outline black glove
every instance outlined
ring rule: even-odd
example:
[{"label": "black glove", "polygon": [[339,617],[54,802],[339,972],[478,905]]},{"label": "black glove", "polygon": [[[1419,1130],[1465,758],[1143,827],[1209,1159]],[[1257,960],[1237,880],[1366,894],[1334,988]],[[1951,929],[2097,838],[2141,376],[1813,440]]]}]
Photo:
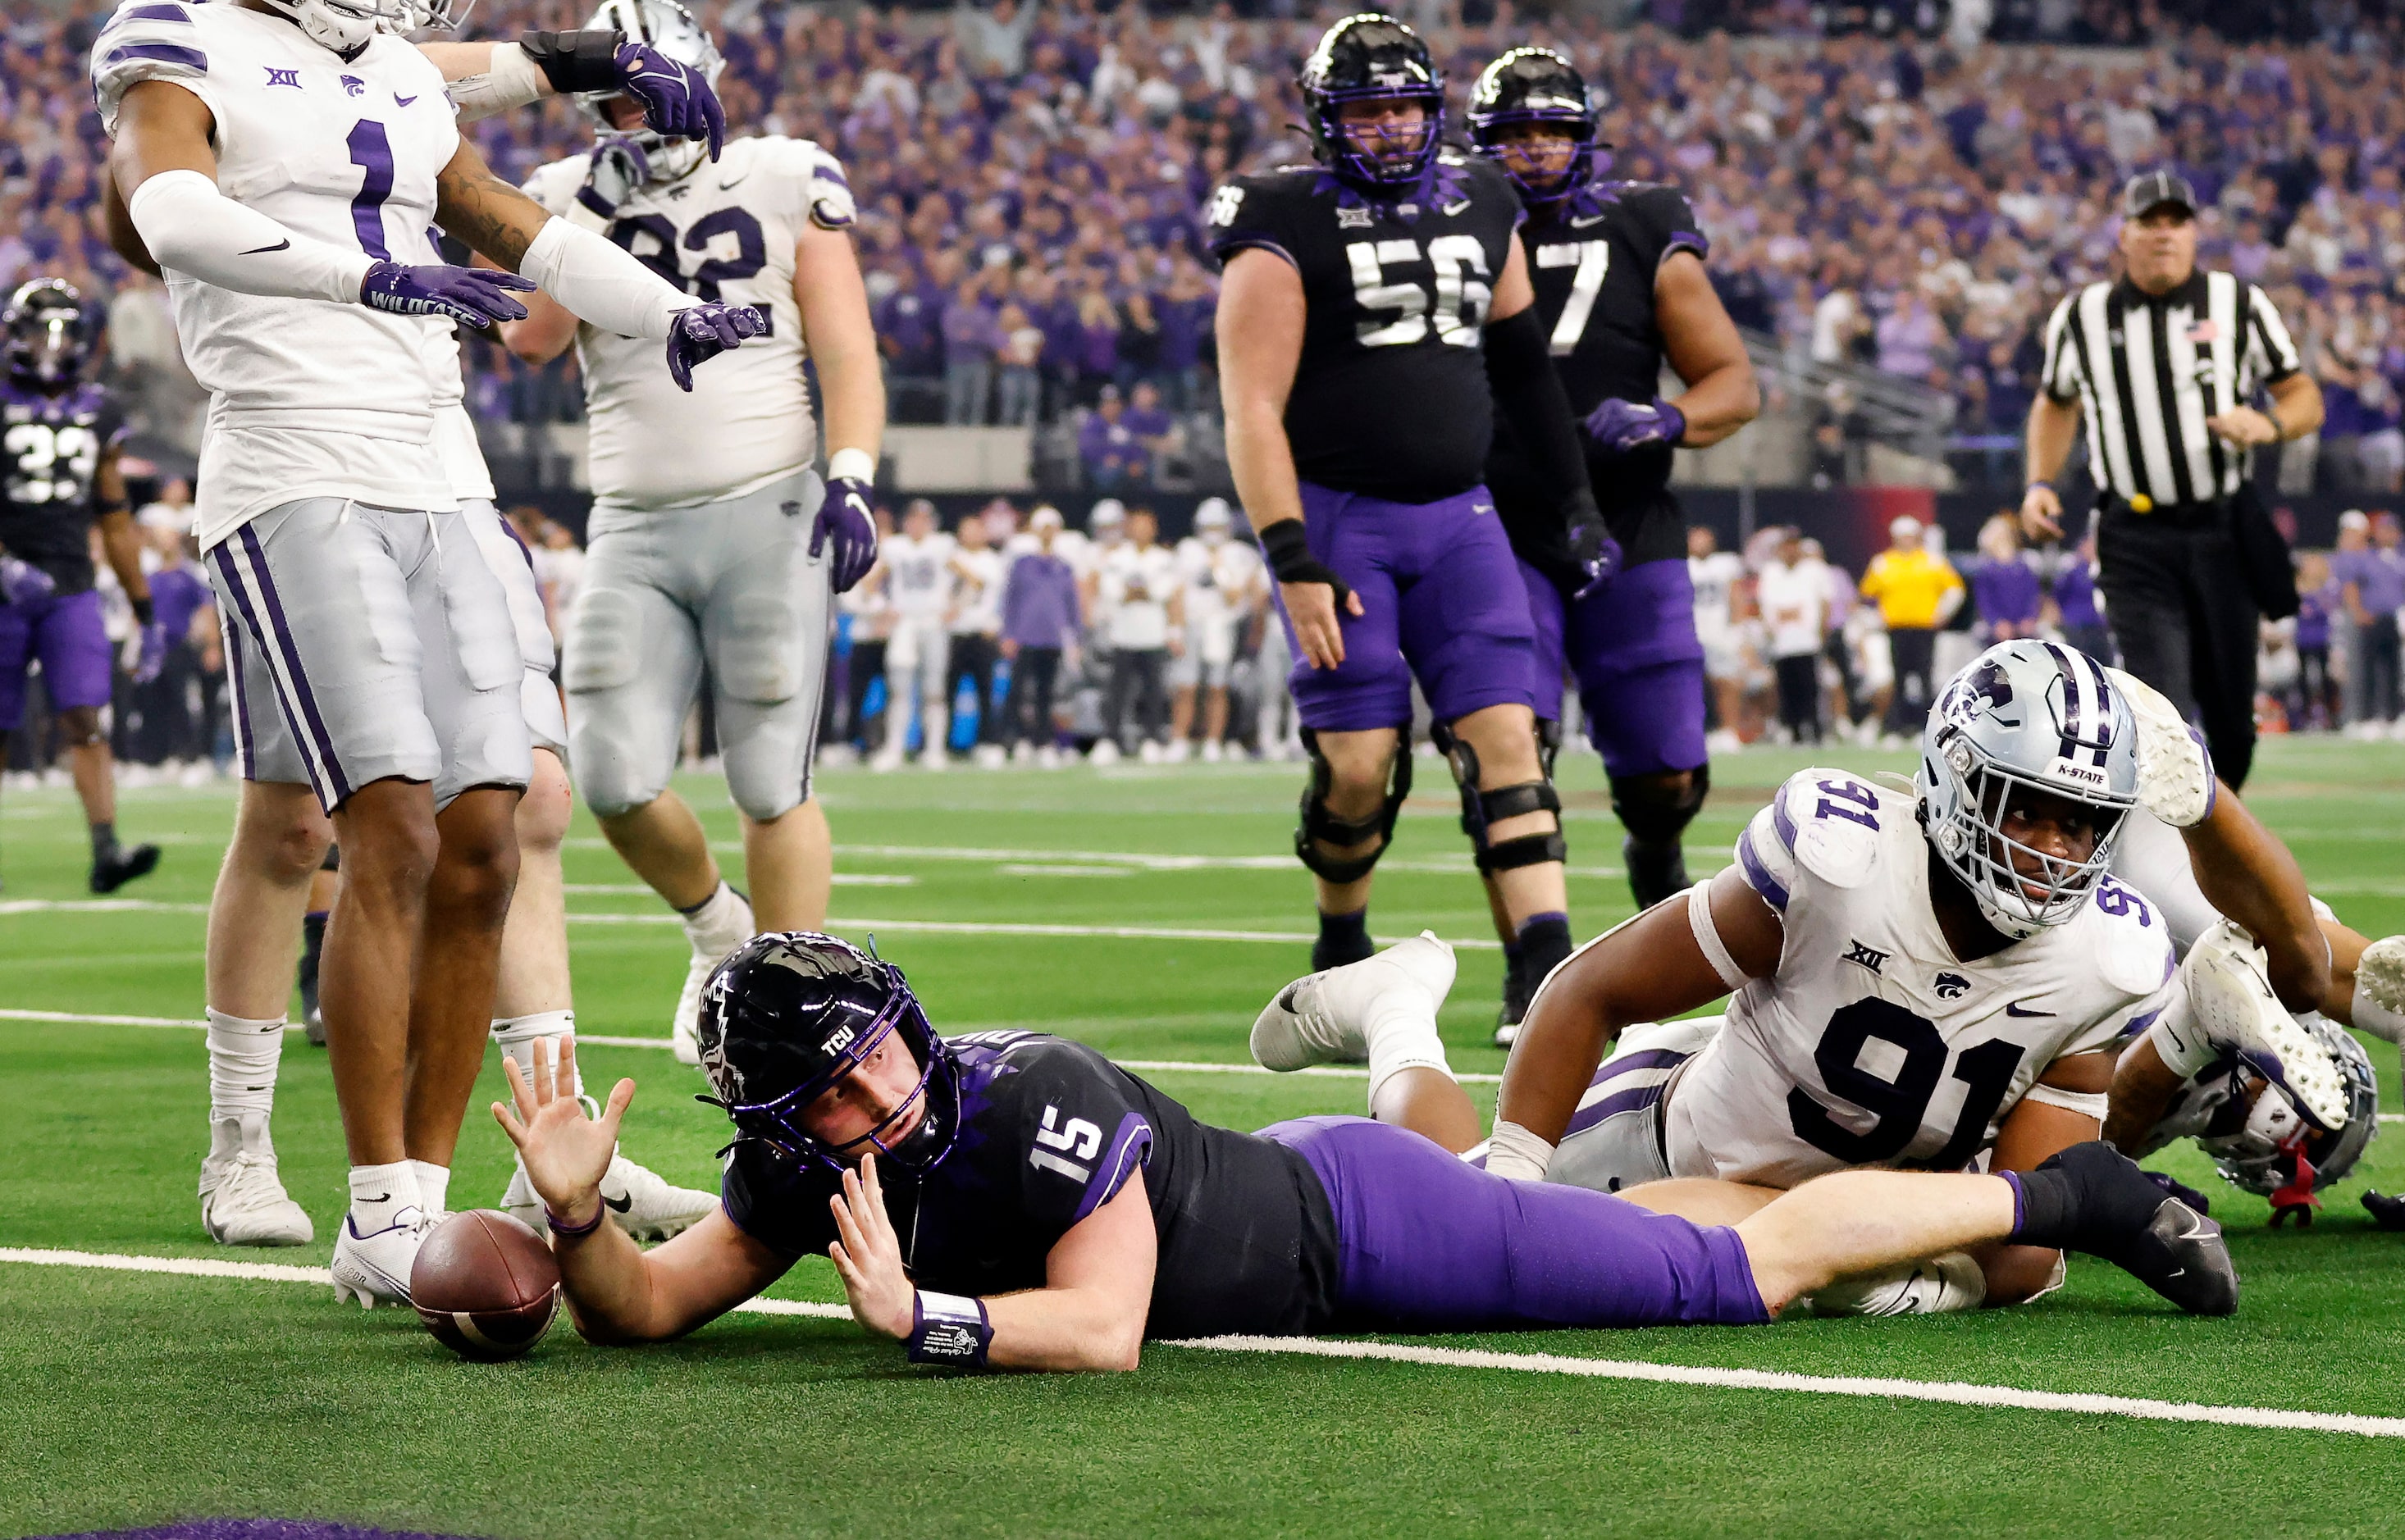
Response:
[{"label": "black glove", "polygon": [[2144,1170],[2144,1174],[2169,1196],[2186,1204],[2201,1214],[2209,1214],[2209,1200],[2205,1195],[2165,1173],[2152,1170]]},{"label": "black glove", "polygon": [[1280,583],[1314,583],[1329,585],[1333,591],[1333,602],[1341,610],[1352,591],[1335,573],[1313,556],[1308,548],[1302,519],[1280,520],[1259,533],[1266,562]]}]

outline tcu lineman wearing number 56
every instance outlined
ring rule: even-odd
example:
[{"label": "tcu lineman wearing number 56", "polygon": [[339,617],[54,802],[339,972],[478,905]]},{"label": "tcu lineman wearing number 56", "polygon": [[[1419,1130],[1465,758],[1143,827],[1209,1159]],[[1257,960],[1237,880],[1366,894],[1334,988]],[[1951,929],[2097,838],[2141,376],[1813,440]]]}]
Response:
[{"label": "tcu lineman wearing number 56", "polygon": [[[562,217],[606,234],[671,283],[707,300],[754,304],[769,317],[769,331],[683,396],[656,381],[646,349],[531,296],[528,318],[502,329],[513,353],[540,363],[576,344],[588,402],[593,509],[586,571],[564,649],[571,765],[578,787],[622,858],[684,917],[694,957],[673,1025],[677,1055],[690,1064],[700,989],[715,964],[753,933],[753,909],[772,931],[823,926],[832,865],[826,825],[809,791],[833,599],[866,574],[877,548],[868,499],[883,428],[884,399],[864,288],[849,235],[855,206],[841,166],[816,144],[777,136],[738,137],[711,163],[697,145],[668,142],[640,125],[639,105],[604,92],[578,98],[599,130],[593,151],[539,168],[526,190]],[[696,818],[668,787],[706,659],[729,788],[741,816],[751,900],[724,883]],[[708,34],[672,0],[608,0],[588,25],[620,30],[713,79],[723,63]],[[825,482],[810,469],[820,444],[802,369],[806,347],[823,390],[830,454]]]},{"label": "tcu lineman wearing number 56", "polygon": [[1278,604],[1297,662],[1290,679],[1312,762],[1296,850],[1315,879],[1321,930],[1313,966],[1325,969],[1366,956],[1369,883],[1409,786],[1413,681],[1423,687],[1463,792],[1463,826],[1529,975],[1539,977],[1570,950],[1558,800],[1541,767],[1534,718],[1534,633],[1512,551],[1482,480],[1498,406],[1512,424],[1584,583],[1601,579],[1607,544],[1567,399],[1536,317],[1514,189],[1492,165],[1443,145],[1443,83],[1418,35],[1389,17],[1360,14],[1325,33],[1299,78],[1318,163],[1234,178],[1216,191],[1208,211],[1209,244],[1226,270],[1217,332],[1231,471],[1277,581]]}]

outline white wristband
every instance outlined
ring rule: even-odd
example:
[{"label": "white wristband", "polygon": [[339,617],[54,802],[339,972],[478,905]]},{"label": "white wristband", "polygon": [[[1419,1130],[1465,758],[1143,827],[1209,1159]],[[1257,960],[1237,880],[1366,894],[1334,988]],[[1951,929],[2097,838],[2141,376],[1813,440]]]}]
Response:
[{"label": "white wristband", "polygon": [[856,448],[837,449],[829,455],[827,475],[829,480],[854,480],[864,483],[873,483],[877,468],[877,457],[869,452]]},{"label": "white wristband", "polygon": [[1518,1124],[1499,1118],[1495,1123],[1489,1143],[1486,1169],[1489,1173],[1513,1180],[1542,1181],[1556,1147]]},{"label": "white wristband", "polygon": [[1710,882],[1694,885],[1687,891],[1687,908],[1691,930],[1706,959],[1713,968],[1720,980],[1731,990],[1742,988],[1751,980],[1737,963],[1717,931],[1716,923],[1710,912]]},{"label": "white wristband", "polygon": [[518,271],[579,319],[620,335],[662,340],[668,338],[673,315],[701,302],[672,287],[611,240],[556,217],[549,219],[526,250]]},{"label": "white wristband", "polygon": [[446,92],[459,122],[468,123],[534,103],[549,92],[547,80],[517,42],[494,43],[486,71],[446,83]]}]

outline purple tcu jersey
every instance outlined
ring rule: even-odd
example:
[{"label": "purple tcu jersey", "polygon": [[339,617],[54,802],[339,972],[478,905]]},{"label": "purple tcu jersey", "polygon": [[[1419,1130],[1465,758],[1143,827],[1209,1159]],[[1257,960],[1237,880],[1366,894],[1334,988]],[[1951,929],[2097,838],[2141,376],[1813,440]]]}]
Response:
[{"label": "purple tcu jersey", "polygon": [[1300,479],[1331,490],[1408,504],[1431,503],[1464,493],[1482,480],[1495,415],[1483,354],[1483,328],[1522,212],[1512,185],[1490,162],[1447,148],[1417,189],[1393,202],[1372,202],[1314,164],[1232,178],[1215,192],[1206,213],[1210,251],[1222,263],[1248,246],[1273,251],[1296,267],[1308,305],[1302,348],[1284,419]]},{"label": "purple tcu jersey", "polygon": [[63,594],[89,590],[94,579],[89,543],[97,470],[105,451],[122,441],[128,431],[122,413],[103,386],[87,383],[54,396],[8,381],[0,381],[0,547],[49,573]]},{"label": "purple tcu jersey", "polygon": [[[1705,258],[1709,248],[1683,195],[1667,185],[1629,182],[1591,183],[1533,217],[1523,230],[1538,311],[1575,415],[1583,418],[1608,398],[1649,403],[1658,393],[1667,351],[1655,313],[1654,283],[1662,263],[1681,249]],[[1649,445],[1625,455],[1607,455],[1589,441],[1591,481],[1600,508],[1630,564],[1684,555],[1684,532],[1667,494],[1674,450],[1667,444]],[[1526,553],[1523,529],[1556,534],[1559,520],[1505,424],[1498,423],[1485,478],[1515,542]]]},{"label": "purple tcu jersey", "polygon": [[[1270,1141],[1197,1123],[1182,1106],[1081,1043],[1041,1034],[995,1030],[943,1040],[958,1069],[961,1104],[957,1142],[939,1163],[917,1178],[895,1163],[879,1169],[885,1200],[914,1281],[921,1288],[980,1296],[1045,1286],[1047,1255],[1062,1236],[1136,1178],[1143,1182],[1158,1236],[1159,1259],[1146,1331],[1153,1337],[1315,1331],[1332,1320],[1338,1251],[1329,1199],[1301,1155]],[[836,1171],[781,1155],[763,1141],[738,1143],[723,1175],[723,1199],[730,1218],[749,1234],[787,1257],[823,1253],[837,1235],[828,1201],[839,1189]]]}]

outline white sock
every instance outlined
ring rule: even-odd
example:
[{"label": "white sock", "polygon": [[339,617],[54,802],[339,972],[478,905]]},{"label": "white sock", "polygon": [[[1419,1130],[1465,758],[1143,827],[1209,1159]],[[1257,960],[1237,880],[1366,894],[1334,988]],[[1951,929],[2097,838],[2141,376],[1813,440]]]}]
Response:
[{"label": "white sock", "polygon": [[748,904],[723,878],[715,891],[700,905],[683,914],[683,927],[696,956],[706,956],[716,961],[751,938],[751,917]]},{"label": "white sock", "polygon": [[247,1113],[268,1114],[272,1110],[286,1022],[280,1017],[274,1020],[248,1020],[208,1009],[206,1041],[210,1071],[210,1114],[213,1121],[236,1121]]},{"label": "white sock", "polygon": [[451,1175],[449,1168],[412,1158],[407,1163],[415,1174],[420,1207],[428,1213],[447,1212],[447,1189]]},{"label": "white sock", "polygon": [[[495,1018],[491,1025],[492,1041],[531,1076],[533,1070],[533,1043],[548,1039],[556,1061],[564,1039],[572,1039],[574,1030],[573,1010],[557,1010],[508,1018]],[[576,1071],[574,1095],[582,1101],[585,1094],[580,1068]]]},{"label": "white sock", "polygon": [[2350,1011],[2353,1027],[2394,1043],[2405,1044],[2405,1014],[2380,1003],[2358,983],[2353,993]]},{"label": "white sock", "polygon": [[1398,991],[1383,996],[1379,1009],[1363,1024],[1363,1035],[1369,1049],[1368,1102],[1374,1111],[1383,1085],[1396,1073],[1412,1068],[1430,1068],[1453,1077],[1434,1018],[1415,994]]},{"label": "white sock", "polygon": [[403,1211],[422,1208],[415,1165],[405,1160],[383,1165],[351,1167],[347,1175],[351,1198],[350,1214],[356,1231],[363,1237],[392,1227]]}]

